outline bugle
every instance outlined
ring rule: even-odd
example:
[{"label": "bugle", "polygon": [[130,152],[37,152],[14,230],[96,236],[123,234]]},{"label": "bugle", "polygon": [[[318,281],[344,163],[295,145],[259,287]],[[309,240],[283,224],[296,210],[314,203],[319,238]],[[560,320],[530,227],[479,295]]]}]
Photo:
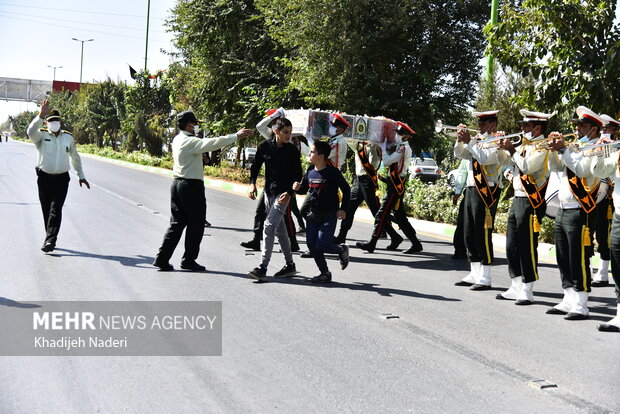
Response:
[{"label": "bugle", "polygon": [[477,129],[476,129],[465,127],[454,126],[448,125],[444,125],[442,121],[438,120],[435,125],[435,132],[438,133],[451,131],[455,132],[459,130],[465,130],[478,133],[481,132]]},{"label": "bugle", "polygon": [[[586,151],[601,148],[601,149],[605,149],[607,147],[615,145],[620,144],[620,140],[617,140],[613,141],[604,143],[588,145],[580,147],[576,150],[580,151]],[[587,156],[597,155],[601,152],[597,151],[593,151],[592,153],[583,155]],[[617,149],[615,150],[620,149],[620,148],[615,148]],[[612,151],[610,152],[614,152],[616,151]]]},{"label": "bugle", "polygon": [[[503,139],[510,139],[513,145],[517,145],[521,143],[522,135],[523,135],[522,131],[517,133],[509,134],[510,135],[499,136],[495,136],[491,138],[486,139],[477,141],[478,144],[486,144],[498,142]],[[512,138],[517,138],[518,136],[518,139],[514,139]]]},{"label": "bugle", "polygon": [[[548,136],[548,137],[537,141],[533,141],[532,144],[534,144],[536,150],[540,151],[549,149],[549,145],[551,141],[558,138],[557,136]],[[574,137],[574,139],[578,138],[578,134],[576,133],[571,133],[567,134],[562,134],[563,138]],[[567,142],[565,141],[564,145],[567,146],[571,144],[573,142]]]}]

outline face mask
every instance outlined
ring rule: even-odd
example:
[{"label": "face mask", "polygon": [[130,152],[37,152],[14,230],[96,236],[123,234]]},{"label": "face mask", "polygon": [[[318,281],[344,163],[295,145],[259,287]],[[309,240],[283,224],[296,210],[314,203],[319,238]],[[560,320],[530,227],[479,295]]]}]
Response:
[{"label": "face mask", "polygon": [[531,140],[532,138],[532,132],[528,132],[526,133],[525,133],[523,137],[528,140]]},{"label": "face mask", "polygon": [[579,142],[581,143],[585,143],[589,141],[591,139],[587,136],[586,136],[579,138]]},{"label": "face mask", "polygon": [[55,133],[59,131],[60,129],[60,121],[49,121],[48,124],[48,128],[51,132]]},{"label": "face mask", "polygon": [[611,139],[611,134],[606,133],[602,133],[604,134],[601,134],[601,138],[604,139],[612,140]]},{"label": "face mask", "polygon": [[200,129],[199,125],[194,125],[193,129],[194,131],[194,135],[198,135],[200,133]]}]

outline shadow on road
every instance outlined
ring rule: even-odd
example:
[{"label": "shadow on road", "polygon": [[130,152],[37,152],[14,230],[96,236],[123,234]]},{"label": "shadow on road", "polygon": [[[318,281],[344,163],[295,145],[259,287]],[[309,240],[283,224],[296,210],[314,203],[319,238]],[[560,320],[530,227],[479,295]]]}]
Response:
[{"label": "shadow on road", "polygon": [[258,285],[273,283],[285,284],[316,288],[330,288],[345,289],[357,291],[363,291],[374,292],[386,297],[399,296],[404,296],[425,299],[454,302],[461,301],[460,299],[444,297],[445,296],[427,294],[400,289],[390,288],[384,288],[377,284],[356,282],[354,283],[346,283],[335,281],[329,283],[317,285],[310,283],[310,278],[301,276],[297,276],[286,278],[276,278],[270,277],[264,282],[255,281],[243,273],[212,271],[207,270],[204,274],[230,276],[243,278]]},{"label": "shadow on road", "polygon": [[65,252],[69,254],[55,253],[48,254],[48,256],[59,257],[84,257],[114,261],[118,262],[124,266],[137,267],[143,267],[139,265],[148,265],[150,268],[154,258],[141,255],[130,257],[125,256],[103,255],[62,248],[56,248],[54,252]]},{"label": "shadow on road", "polygon": [[42,305],[35,304],[23,303],[8,299],[9,298],[0,297],[0,306],[14,307],[19,308],[40,308],[41,306]]}]

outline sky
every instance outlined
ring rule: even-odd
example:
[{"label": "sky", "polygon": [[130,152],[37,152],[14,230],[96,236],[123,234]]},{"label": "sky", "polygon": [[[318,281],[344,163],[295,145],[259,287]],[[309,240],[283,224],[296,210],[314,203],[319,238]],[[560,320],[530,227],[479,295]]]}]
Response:
[{"label": "sky", "polygon": [[[56,69],[56,80],[79,82],[81,43],[71,39],[76,38],[82,40],[95,39],[84,43],[83,82],[103,81],[108,76],[114,80],[130,80],[128,64],[137,70],[144,68],[146,28],[148,0],[108,0],[104,1],[84,0],[0,0],[0,77],[53,81],[54,69],[47,66],[63,67]],[[148,57],[147,66],[151,72],[167,68],[172,59],[160,50],[172,51],[171,34],[166,32],[164,21],[169,15],[169,11],[175,4],[175,0],[150,0],[150,7]],[[10,115],[15,115],[25,110],[37,110],[34,103],[0,101],[0,124]]]}]

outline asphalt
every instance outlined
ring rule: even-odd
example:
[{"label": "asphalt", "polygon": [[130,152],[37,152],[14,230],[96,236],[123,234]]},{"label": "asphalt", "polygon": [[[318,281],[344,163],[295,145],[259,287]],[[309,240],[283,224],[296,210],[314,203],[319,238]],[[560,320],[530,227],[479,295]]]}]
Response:
[{"label": "asphalt", "polygon": [[[509,286],[505,256],[498,245],[493,273],[493,291],[475,292],[453,285],[466,274],[467,263],[451,260],[451,239],[419,228],[425,251],[414,256],[385,251],[386,240],[373,255],[351,247],[351,264],[344,272],[330,259],[334,282],[320,287],[307,282],[317,271],[312,260],[296,257],[299,276],[256,284],[244,274],[258,264],[259,255],[239,248],[239,242],[249,239],[255,203],[233,188],[207,188],[208,218],[214,226],[206,229],[198,261],[207,267],[207,273],[174,272],[160,273],[150,266],[169,221],[169,176],[83,156],[84,169],[93,189],[80,188],[73,174],[57,248],[52,254],[42,254],[43,228],[34,172],[35,151],[31,145],[13,141],[0,144],[0,252],[0,316],[3,308],[52,300],[182,301],[199,300],[223,301],[223,355],[214,357],[0,357],[0,411],[4,413],[163,412],[476,412],[487,413],[558,412],[620,412],[620,358],[620,335],[598,332],[595,327],[615,314],[614,287],[594,289],[589,302],[591,319],[571,322],[544,312],[561,298],[560,276],[554,263],[542,263],[533,306],[521,307],[494,297]],[[355,223],[349,244],[368,238],[372,227],[363,219]],[[527,384],[535,380],[545,380],[557,386],[541,390]],[[281,254],[275,253],[268,275],[284,265]],[[178,268],[182,251],[180,245],[171,262]]]}]

